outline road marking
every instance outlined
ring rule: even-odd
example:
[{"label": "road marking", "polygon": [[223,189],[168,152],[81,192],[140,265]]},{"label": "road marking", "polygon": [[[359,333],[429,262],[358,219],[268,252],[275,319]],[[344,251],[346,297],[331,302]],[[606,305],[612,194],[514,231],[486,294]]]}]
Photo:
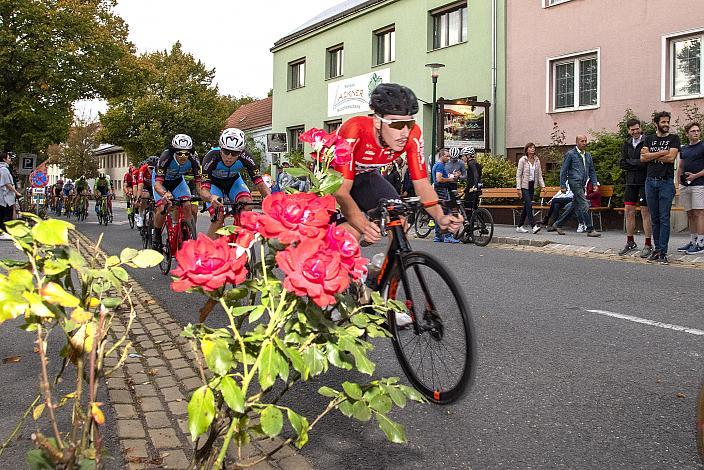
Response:
[{"label": "road marking", "polygon": [[664,323],[633,316],[614,312],[594,309],[583,309],[588,312],[612,317],[652,326],[684,332],[695,335],[704,336],[704,331],[702,330],[677,325]]}]

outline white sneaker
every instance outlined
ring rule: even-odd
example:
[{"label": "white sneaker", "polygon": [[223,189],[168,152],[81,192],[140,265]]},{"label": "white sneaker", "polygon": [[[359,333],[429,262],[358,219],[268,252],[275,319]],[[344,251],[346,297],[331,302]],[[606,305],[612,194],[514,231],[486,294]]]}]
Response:
[{"label": "white sneaker", "polygon": [[139,228],[141,228],[143,225],[142,217],[139,214],[135,214],[135,225]]},{"label": "white sneaker", "polygon": [[405,312],[395,312],[395,318],[396,326],[399,328],[403,328],[409,326],[412,322],[412,320],[410,316]]},{"label": "white sneaker", "polygon": [[520,227],[516,227],[516,232],[523,233],[527,233],[530,231],[522,226],[518,226]]},{"label": "white sneaker", "polygon": [[538,233],[541,229],[540,225],[534,225],[532,229],[532,233],[534,234]]},{"label": "white sneaker", "polygon": [[577,229],[577,233],[582,233],[586,232],[586,225],[580,223]]}]

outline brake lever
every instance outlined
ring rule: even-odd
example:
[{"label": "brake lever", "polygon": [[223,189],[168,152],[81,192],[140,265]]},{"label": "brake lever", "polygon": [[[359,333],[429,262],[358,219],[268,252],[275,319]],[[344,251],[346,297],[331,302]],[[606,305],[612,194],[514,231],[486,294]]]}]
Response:
[{"label": "brake lever", "polygon": [[384,208],[382,212],[382,216],[380,220],[380,228],[381,236],[384,237],[387,235],[386,224],[386,220],[388,216],[388,212],[386,208]]}]

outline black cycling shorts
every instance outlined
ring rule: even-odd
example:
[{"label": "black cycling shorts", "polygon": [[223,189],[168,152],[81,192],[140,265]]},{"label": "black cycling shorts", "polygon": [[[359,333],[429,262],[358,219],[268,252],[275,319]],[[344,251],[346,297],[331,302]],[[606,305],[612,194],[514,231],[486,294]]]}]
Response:
[{"label": "black cycling shorts", "polygon": [[643,207],[647,207],[647,203],[645,191],[645,184],[640,185],[626,185],[624,195],[624,205],[639,205]]},{"label": "black cycling shorts", "polygon": [[[398,193],[391,183],[386,180],[377,170],[356,175],[350,193],[352,198],[358,206],[361,211],[365,213],[370,210],[376,208],[381,199],[399,199],[400,197]],[[340,214],[334,215],[331,220],[339,224],[343,223],[347,220]]]}]

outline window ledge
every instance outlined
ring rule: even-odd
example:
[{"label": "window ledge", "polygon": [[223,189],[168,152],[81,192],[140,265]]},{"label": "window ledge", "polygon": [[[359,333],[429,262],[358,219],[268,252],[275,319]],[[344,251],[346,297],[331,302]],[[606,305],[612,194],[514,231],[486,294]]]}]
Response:
[{"label": "window ledge", "polygon": [[664,102],[684,101],[686,100],[699,99],[704,98],[704,94],[695,94],[693,95],[679,96],[667,98]]},{"label": "window ledge", "polygon": [[372,65],[372,68],[378,67],[391,64],[395,62],[395,60],[393,60],[391,61],[385,62],[377,64]]},{"label": "window ledge", "polygon": [[292,88],[288,88],[287,91],[293,91],[298,90],[306,87],[304,86],[306,85],[303,85],[298,87]]},{"label": "window ledge", "polygon": [[433,49],[428,50],[427,53],[431,53],[433,52],[442,50],[457,46],[465,44],[466,44],[470,41],[463,41],[451,45],[445,46],[439,48]]},{"label": "window ledge", "polygon": [[344,74],[341,74],[341,75],[333,77],[328,77],[323,80],[325,81],[329,81],[339,79],[344,77]]},{"label": "window ledge", "polygon": [[591,105],[593,106],[574,107],[570,108],[554,109],[548,113],[547,114],[561,113],[570,112],[575,112],[592,110],[599,109],[601,105]]}]

